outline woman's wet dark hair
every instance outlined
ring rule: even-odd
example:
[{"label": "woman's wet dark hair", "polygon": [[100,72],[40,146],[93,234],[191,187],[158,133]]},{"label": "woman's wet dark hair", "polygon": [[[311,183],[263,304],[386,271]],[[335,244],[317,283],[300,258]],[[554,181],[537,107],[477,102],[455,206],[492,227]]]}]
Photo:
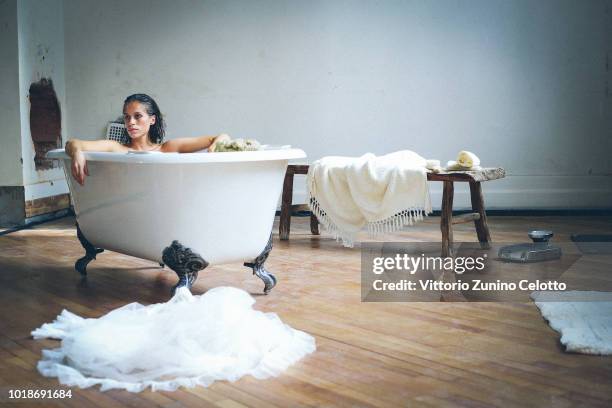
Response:
[{"label": "woman's wet dark hair", "polygon": [[154,99],[145,94],[134,94],[127,97],[124,102],[123,110],[125,111],[127,105],[132,102],[140,102],[145,108],[148,115],[156,117],[155,123],[149,129],[148,137],[150,142],[156,144],[160,144],[163,142],[165,135],[165,123],[159,108]]}]

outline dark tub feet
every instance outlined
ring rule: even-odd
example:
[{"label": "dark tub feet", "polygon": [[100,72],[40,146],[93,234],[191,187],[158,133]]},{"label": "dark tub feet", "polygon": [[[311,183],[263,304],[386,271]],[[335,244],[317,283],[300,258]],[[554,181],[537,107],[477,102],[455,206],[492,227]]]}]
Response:
[{"label": "dark tub feet", "polygon": [[244,265],[253,269],[253,273],[261,279],[264,283],[264,294],[268,294],[271,289],[276,285],[277,281],[274,275],[267,271],[264,266],[264,263],[268,257],[272,249],[272,233],[265,248],[259,256],[252,262],[244,263]]},{"label": "dark tub feet", "polygon": [[162,254],[162,261],[179,276],[179,282],[172,288],[172,294],[180,287],[186,287],[190,290],[197,277],[199,271],[207,267],[210,264],[202,258],[199,254],[195,253],[189,248],[182,245],[178,241],[174,240],[171,245],[165,248]]},{"label": "dark tub feet", "polygon": [[90,243],[86,238],[82,232],[77,221],[76,226],[77,232],[77,236],[81,244],[86,252],[85,256],[79,259],[75,263],[75,268],[84,278],[87,274],[86,270],[87,266],[92,260],[96,259],[96,255],[104,251],[105,249],[97,248]]},{"label": "dark tub feet", "polygon": [[[180,287],[186,287],[190,290],[197,277],[199,271],[204,269],[210,264],[199,255],[175,240],[172,244],[164,249],[162,253],[162,263],[158,263],[162,267],[167,266],[175,272],[178,276],[179,280],[172,290],[172,295]],[[269,241],[260,255],[252,262],[244,262],[245,266],[252,268],[254,274],[260,278],[264,283],[264,293],[268,294],[272,288],[276,285],[277,281],[275,276],[266,270],[264,264],[267,259],[272,248],[272,235],[270,235]],[[104,249],[96,247],[87,240],[77,222],[76,226],[78,239],[86,252],[85,256],[77,260],[75,264],[75,269],[85,278],[87,273],[86,269],[88,264],[95,259],[98,254],[104,251]]]}]

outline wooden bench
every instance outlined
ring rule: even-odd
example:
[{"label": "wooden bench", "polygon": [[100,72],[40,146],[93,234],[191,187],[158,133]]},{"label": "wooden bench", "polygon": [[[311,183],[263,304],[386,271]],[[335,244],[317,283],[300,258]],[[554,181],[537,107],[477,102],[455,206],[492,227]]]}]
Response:
[{"label": "wooden bench", "polygon": [[[501,168],[484,168],[477,171],[461,171],[434,173],[427,173],[428,181],[443,181],[443,193],[441,211],[440,227],[442,235],[442,249],[441,253],[442,257],[452,256],[453,234],[452,225],[461,223],[474,222],[478,240],[483,248],[488,248],[491,240],[481,186],[481,182],[498,179],[505,177],[505,170]],[[289,165],[285,176],[282,195],[279,231],[280,239],[285,240],[289,239],[291,218],[294,174],[308,174],[309,165]],[[452,213],[455,182],[469,182],[472,212],[454,217]],[[312,234],[319,236],[318,221],[312,213],[309,220]]]}]

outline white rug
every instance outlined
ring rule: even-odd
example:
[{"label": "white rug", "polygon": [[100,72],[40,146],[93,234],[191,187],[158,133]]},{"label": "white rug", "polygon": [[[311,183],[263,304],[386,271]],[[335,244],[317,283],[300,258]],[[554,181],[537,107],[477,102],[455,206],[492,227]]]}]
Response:
[{"label": "white rug", "polygon": [[608,292],[584,291],[570,291],[566,292],[533,292],[531,296],[540,311],[551,327],[561,334],[560,342],[564,345],[568,352],[599,355],[612,355],[612,293]]}]

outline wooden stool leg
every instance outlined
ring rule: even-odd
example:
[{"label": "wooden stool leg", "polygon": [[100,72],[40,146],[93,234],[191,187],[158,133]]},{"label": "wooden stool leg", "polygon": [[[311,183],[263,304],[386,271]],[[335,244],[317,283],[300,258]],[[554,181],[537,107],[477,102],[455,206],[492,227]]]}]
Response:
[{"label": "wooden stool leg", "polygon": [[288,240],[290,231],[291,216],[291,212],[293,189],[294,174],[292,169],[288,167],[284,180],[282,195],[280,218],[279,228],[279,232],[280,240]]},{"label": "wooden stool leg", "polygon": [[454,190],[454,186],[452,181],[443,181],[443,193],[441,211],[441,216],[440,227],[442,235],[442,244],[441,257],[448,257],[453,256],[453,242],[452,219],[452,214]]},{"label": "wooden stool leg", "polygon": [[311,213],[310,218],[310,225],[311,233],[314,235],[320,235],[319,228],[319,223],[317,218],[315,214],[313,213]]},{"label": "wooden stool leg", "polygon": [[483,249],[489,249],[490,247],[491,240],[484,203],[481,185],[481,182],[469,182],[470,188],[472,210],[480,214],[479,219],[474,220],[476,230],[479,242],[480,242]]}]

